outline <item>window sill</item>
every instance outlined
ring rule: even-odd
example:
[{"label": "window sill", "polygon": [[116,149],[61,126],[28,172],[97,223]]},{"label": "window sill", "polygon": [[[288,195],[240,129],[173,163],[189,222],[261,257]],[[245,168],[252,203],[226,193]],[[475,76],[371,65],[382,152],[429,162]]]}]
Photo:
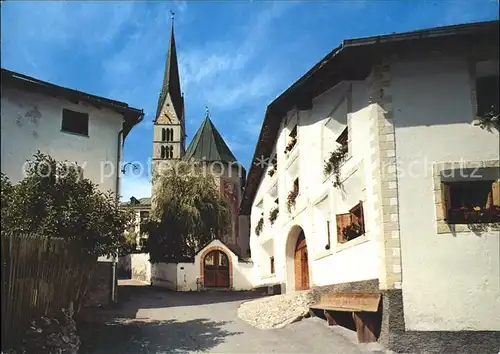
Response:
[{"label": "window sill", "polygon": [[334,254],[334,252],[331,248],[331,245],[329,250],[316,254],[314,258],[312,259],[315,261],[325,258]]},{"label": "window sill", "polygon": [[61,129],[60,131],[66,134],[74,135],[82,137],[89,138],[89,135],[87,134],[78,133],[65,130]]},{"label": "window sill", "polygon": [[496,232],[500,231],[500,223],[484,223],[450,224],[447,223],[443,220],[437,220],[437,234],[453,234],[457,233],[480,232]]},{"label": "window sill", "polygon": [[276,277],[276,274],[275,273],[271,274],[261,275],[261,279],[268,279]]},{"label": "window sill", "polygon": [[366,234],[366,233],[354,239],[343,243],[337,243],[337,245],[335,248],[335,253],[337,253],[350,248],[354,247],[358,245],[366,242],[370,240],[368,238]]}]

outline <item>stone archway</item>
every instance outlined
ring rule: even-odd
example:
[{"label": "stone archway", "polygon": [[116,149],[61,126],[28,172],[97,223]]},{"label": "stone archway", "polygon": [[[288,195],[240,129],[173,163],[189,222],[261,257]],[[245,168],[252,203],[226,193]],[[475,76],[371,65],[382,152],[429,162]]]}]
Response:
[{"label": "stone archway", "polygon": [[290,292],[296,290],[302,290],[309,289],[310,285],[310,276],[308,256],[306,237],[303,228],[295,224],[289,231],[286,246],[286,292]]},{"label": "stone archway", "polygon": [[231,289],[233,285],[233,277],[232,260],[230,254],[224,249],[218,246],[214,246],[207,249],[203,252],[200,258],[200,280],[204,287],[225,288]]}]

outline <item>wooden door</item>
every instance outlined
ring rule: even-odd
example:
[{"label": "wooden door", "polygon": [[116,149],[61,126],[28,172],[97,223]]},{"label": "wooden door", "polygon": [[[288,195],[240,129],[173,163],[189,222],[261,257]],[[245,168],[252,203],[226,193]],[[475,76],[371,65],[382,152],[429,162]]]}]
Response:
[{"label": "wooden door", "polygon": [[302,231],[297,241],[295,249],[294,263],[295,279],[295,290],[304,290],[309,289],[309,280],[308,257],[307,246],[304,233]]},{"label": "wooden door", "polygon": [[228,258],[226,254],[220,251],[216,250],[208,253],[203,260],[204,264],[204,287],[218,287],[225,288],[229,287],[229,267]]}]

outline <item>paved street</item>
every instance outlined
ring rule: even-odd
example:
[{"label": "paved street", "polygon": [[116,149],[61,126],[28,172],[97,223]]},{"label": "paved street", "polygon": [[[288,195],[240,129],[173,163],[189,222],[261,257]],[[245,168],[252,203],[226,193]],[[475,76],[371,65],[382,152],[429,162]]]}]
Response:
[{"label": "paved street", "polygon": [[282,329],[268,330],[260,330],[245,323],[237,317],[236,310],[241,303],[257,296],[251,293],[228,293],[224,292],[192,293],[176,293],[144,286],[134,285],[129,281],[119,287],[120,304],[116,309],[85,312],[85,318],[79,323],[82,342],[81,353],[117,353],[124,354],[147,353],[196,353],[200,352],[229,353],[348,353],[379,352],[378,344],[360,345],[356,343],[355,333],[345,329],[329,327],[319,318],[306,319]]}]

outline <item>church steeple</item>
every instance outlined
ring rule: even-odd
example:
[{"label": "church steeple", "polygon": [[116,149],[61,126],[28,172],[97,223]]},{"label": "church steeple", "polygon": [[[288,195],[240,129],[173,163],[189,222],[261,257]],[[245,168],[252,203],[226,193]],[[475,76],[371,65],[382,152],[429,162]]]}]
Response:
[{"label": "church steeple", "polygon": [[157,107],[156,118],[157,119],[162,109],[168,94],[170,96],[176,115],[179,120],[183,119],[184,108],[183,105],[183,100],[180,83],[179,69],[178,64],[176,48],[174,32],[174,14],[172,11],[171,22],[170,42],[166,59],[164,77]]},{"label": "church steeple", "polygon": [[185,127],[184,98],[181,91],[175,39],[174,34],[174,21],[172,12],[172,20],[170,36],[170,41],[165,66],[165,71],[160,95],[158,101],[158,105],[153,127],[153,152],[152,157],[153,163],[152,167],[153,176],[162,170],[162,166],[170,165],[182,158],[185,152]]}]

